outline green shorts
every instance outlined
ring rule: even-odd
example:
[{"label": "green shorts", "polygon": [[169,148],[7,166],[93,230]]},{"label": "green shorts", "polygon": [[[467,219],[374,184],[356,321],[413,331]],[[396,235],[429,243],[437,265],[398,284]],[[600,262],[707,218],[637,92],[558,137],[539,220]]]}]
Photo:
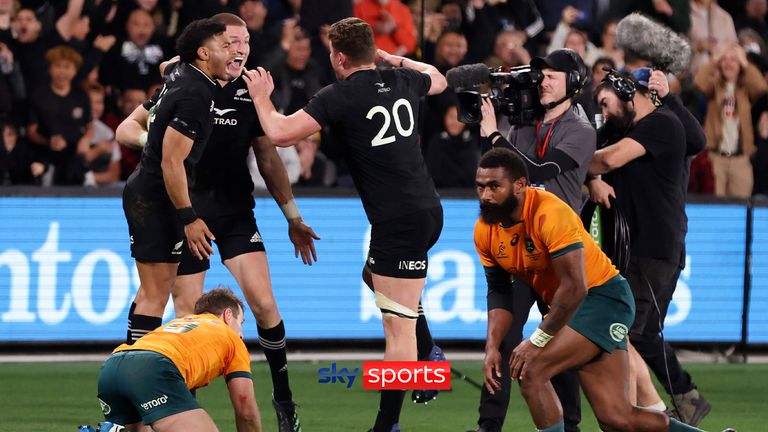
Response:
[{"label": "green shorts", "polygon": [[586,297],[567,325],[594,343],[603,350],[610,353],[617,348],[627,350],[626,337],[635,317],[635,305],[632,293],[628,283],[621,275],[617,275],[604,284],[590,289]]},{"label": "green shorts", "polygon": [[122,351],[110,356],[101,367],[98,380],[98,397],[106,420],[121,425],[132,424],[140,421],[149,426],[156,421],[171,415],[199,408],[201,407],[190,392],[180,372],[171,360],[158,353],[142,350]]}]

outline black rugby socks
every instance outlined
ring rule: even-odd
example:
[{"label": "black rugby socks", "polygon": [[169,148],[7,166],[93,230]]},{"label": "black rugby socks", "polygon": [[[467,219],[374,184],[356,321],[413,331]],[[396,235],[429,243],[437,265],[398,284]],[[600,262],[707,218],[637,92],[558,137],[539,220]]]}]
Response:
[{"label": "black rugby socks", "polygon": [[426,360],[428,357],[434,345],[434,342],[425,317],[421,301],[420,299],[418,309],[418,318],[416,324],[416,330],[417,352],[418,360]]},{"label": "black rugby socks", "polygon": [[162,317],[157,317],[135,314],[136,304],[134,301],[130,308],[128,318],[128,327],[126,339],[126,344],[132,345],[144,335],[160,326],[162,323]]},{"label": "black rugby socks", "polygon": [[373,428],[373,432],[390,432],[394,424],[399,422],[399,418],[405,394],[405,391],[399,390],[382,390],[380,394],[380,405],[375,424]]},{"label": "black rugby socks", "polygon": [[276,401],[281,402],[292,401],[292,394],[289,385],[285,335],[285,328],[282,320],[274,328],[267,329],[257,326],[259,341],[265,355],[270,368],[273,385],[273,396]]}]

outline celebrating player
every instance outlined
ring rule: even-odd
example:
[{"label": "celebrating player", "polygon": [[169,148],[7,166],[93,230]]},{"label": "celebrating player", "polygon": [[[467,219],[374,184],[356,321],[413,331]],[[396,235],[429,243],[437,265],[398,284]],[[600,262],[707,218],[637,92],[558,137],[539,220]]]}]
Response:
[{"label": "celebrating player", "polygon": [[[287,146],[329,125],[343,140],[346,158],[372,228],[367,265],[371,271],[377,306],[381,309],[386,342],[385,360],[417,360],[416,330],[417,311],[427,272],[427,252],[438,239],[442,226],[442,206],[422,158],[417,130],[419,99],[429,94],[441,93],[448,83],[434,66],[375,50],[371,27],[359,18],[346,18],[332,25],[328,34],[330,41],[330,60],[339,81],[321,90],[304,108],[289,116],[278,113],[269,98],[275,86],[269,73],[262,68],[245,72],[249,90],[264,130],[275,145]],[[403,391],[383,391],[374,431],[399,430],[399,415],[404,395]],[[377,54],[396,68],[390,70],[377,70],[374,63]]]},{"label": "celebrating player", "polygon": [[[273,383],[273,405],[277,413],[280,432],[291,432],[301,430],[289,384],[286,356],[285,328],[273,295],[265,248],[253,215],[254,200],[252,196],[253,186],[246,161],[249,148],[253,148],[260,171],[272,195],[283,211],[288,222],[289,236],[305,264],[311,265],[316,256],[313,239],[319,239],[310,227],[304,224],[294,201],[286,170],[274,146],[264,137],[244,80],[240,77],[249,54],[249,35],[244,21],[235,15],[224,12],[211,18],[226,25],[226,36],[237,56],[227,66],[233,81],[218,81],[223,88],[215,98],[213,132],[200,161],[194,169],[194,183],[190,185],[190,197],[196,211],[209,227],[216,239],[222,261],[238,282],[257,321],[259,340],[269,364]],[[174,304],[177,318],[191,313],[192,306],[202,293],[206,271],[210,266],[208,258],[201,260],[184,250],[173,290]],[[137,145],[149,112],[153,110],[156,102],[154,98],[137,108],[118,130],[118,139],[126,145]],[[172,77],[179,63],[171,63],[165,66],[165,74]]]},{"label": "celebrating player", "polygon": [[161,92],[146,139],[146,146],[139,165],[127,182],[123,192],[123,206],[129,229],[132,255],[136,261],[141,284],[129,312],[127,342],[132,343],[161,324],[161,318],[175,279],[180,258],[185,244],[198,257],[207,258],[212,251],[208,241],[214,237],[205,223],[198,218],[191,204],[188,192],[188,178],[201,156],[213,126],[213,98],[220,88],[215,79],[231,79],[226,65],[235,59],[225,35],[225,25],[209,19],[192,22],[178,38],[177,47],[181,61],[171,82]]}]

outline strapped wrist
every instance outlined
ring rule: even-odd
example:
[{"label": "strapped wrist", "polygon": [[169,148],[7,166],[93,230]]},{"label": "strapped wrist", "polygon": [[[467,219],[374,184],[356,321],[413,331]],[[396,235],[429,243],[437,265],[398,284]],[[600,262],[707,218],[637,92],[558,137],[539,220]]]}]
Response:
[{"label": "strapped wrist", "polygon": [[490,141],[492,145],[493,143],[495,138],[497,137],[501,137],[502,135],[499,131],[495,131],[488,135],[489,142]]},{"label": "strapped wrist", "polygon": [[289,221],[295,219],[300,219],[301,217],[297,206],[293,198],[284,204],[280,205],[280,208],[283,213],[285,218]]},{"label": "strapped wrist", "polygon": [[548,334],[539,328],[537,328],[534,332],[529,338],[530,342],[534,345],[540,348],[544,348],[551,340],[554,336]]}]

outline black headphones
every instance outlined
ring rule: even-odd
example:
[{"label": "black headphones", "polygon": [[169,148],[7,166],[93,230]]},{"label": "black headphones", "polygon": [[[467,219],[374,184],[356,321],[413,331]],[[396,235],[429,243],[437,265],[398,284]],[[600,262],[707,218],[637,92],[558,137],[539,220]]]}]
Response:
[{"label": "black headphones", "polygon": [[635,82],[629,77],[620,73],[613,68],[606,67],[602,68],[609,73],[603,78],[602,82],[609,82],[620,100],[627,102],[632,101],[637,89]]},{"label": "black headphones", "polygon": [[587,79],[589,75],[588,70],[582,58],[574,50],[568,49],[563,49],[572,59],[577,66],[577,70],[571,70],[567,72],[566,83],[566,94],[574,96],[579,94],[586,83]]}]

